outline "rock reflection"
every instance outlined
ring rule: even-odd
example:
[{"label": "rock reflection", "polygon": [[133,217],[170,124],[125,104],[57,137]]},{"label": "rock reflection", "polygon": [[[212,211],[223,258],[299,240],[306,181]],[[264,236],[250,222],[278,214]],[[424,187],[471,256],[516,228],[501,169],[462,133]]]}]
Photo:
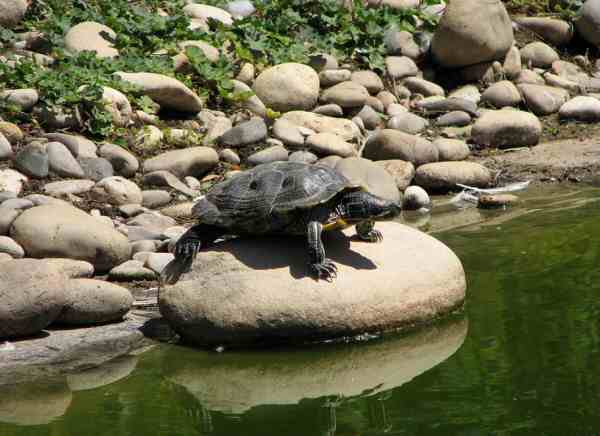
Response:
[{"label": "rock reflection", "polygon": [[216,434],[213,413],[226,414],[231,418],[245,414],[261,413],[262,406],[298,405],[304,407],[307,403],[319,405],[315,424],[323,435],[336,435],[337,409],[342,405],[359,399],[367,402],[369,427],[381,431],[388,431],[390,427],[384,401],[391,395],[392,389],[397,388],[449,358],[460,348],[466,336],[468,326],[466,319],[459,319],[432,326],[413,334],[352,345],[331,345],[302,349],[279,351],[227,352],[223,354],[208,353],[190,349],[181,349],[176,359],[169,359],[166,363],[167,378],[185,389],[200,402],[200,409],[195,412],[204,433]]},{"label": "rock reflection", "polygon": [[100,366],[67,375],[67,381],[69,386],[73,391],[77,391],[95,389],[113,383],[126,377],[135,369],[138,360],[138,356],[126,355],[114,359]]}]

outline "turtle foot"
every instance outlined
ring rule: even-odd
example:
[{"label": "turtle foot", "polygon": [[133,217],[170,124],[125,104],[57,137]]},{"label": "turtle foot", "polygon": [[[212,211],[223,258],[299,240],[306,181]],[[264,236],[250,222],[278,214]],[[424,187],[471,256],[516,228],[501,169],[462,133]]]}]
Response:
[{"label": "turtle foot", "polygon": [[383,236],[381,232],[377,230],[373,229],[367,233],[363,234],[358,233],[358,237],[362,240],[369,242],[377,243],[382,242],[383,238]]},{"label": "turtle foot", "polygon": [[201,241],[194,239],[184,239],[177,242],[173,251],[176,258],[182,257],[185,258],[190,257],[195,258],[197,253],[201,246]]},{"label": "turtle foot", "polygon": [[320,263],[315,263],[310,265],[312,272],[316,274],[317,279],[323,279],[330,282],[337,277],[337,267],[331,260],[326,258]]}]

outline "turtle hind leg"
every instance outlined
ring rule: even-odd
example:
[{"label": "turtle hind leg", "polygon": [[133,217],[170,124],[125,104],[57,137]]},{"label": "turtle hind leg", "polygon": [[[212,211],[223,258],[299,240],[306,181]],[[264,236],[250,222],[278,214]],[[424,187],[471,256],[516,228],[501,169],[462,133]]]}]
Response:
[{"label": "turtle hind leg", "polygon": [[380,242],[383,240],[383,236],[381,232],[375,229],[374,228],[374,221],[363,221],[356,225],[357,235],[360,239],[365,241],[372,242]]},{"label": "turtle hind leg", "polygon": [[165,266],[160,275],[160,282],[168,284],[173,284],[177,282],[182,275],[190,270],[193,263],[200,248],[209,246],[217,239],[225,233],[220,227],[204,224],[198,224],[190,228],[187,232],[182,235],[176,243],[173,252],[175,258]]},{"label": "turtle hind leg", "polygon": [[337,266],[329,259],[325,257],[325,252],[321,237],[323,227],[321,223],[317,221],[311,221],[308,225],[307,232],[308,242],[309,262],[312,272],[315,273],[318,279],[322,278],[328,281],[332,281],[337,275]]}]

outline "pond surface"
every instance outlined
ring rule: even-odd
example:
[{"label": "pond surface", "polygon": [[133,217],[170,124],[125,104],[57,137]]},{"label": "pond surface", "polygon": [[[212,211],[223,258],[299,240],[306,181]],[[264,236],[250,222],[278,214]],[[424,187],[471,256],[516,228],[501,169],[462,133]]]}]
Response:
[{"label": "pond surface", "polygon": [[438,213],[430,220],[414,217],[416,224],[433,232],[460,256],[468,277],[468,302],[463,314],[407,336],[392,335],[365,343],[324,345],[294,350],[212,353],[164,344],[137,356],[127,356],[95,370],[61,379],[21,385],[7,390],[0,387],[0,436],[201,435],[320,435],[600,435],[600,201],[600,190],[529,191],[524,206],[507,212],[482,212],[471,208],[461,213]]}]

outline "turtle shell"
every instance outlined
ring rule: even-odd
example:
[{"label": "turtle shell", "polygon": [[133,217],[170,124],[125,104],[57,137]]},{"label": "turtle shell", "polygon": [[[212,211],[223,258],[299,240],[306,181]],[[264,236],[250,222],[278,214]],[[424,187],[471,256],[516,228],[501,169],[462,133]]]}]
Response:
[{"label": "turtle shell", "polygon": [[242,228],[247,231],[262,232],[269,231],[278,225],[272,221],[300,211],[312,208],[329,200],[342,191],[360,189],[360,187],[352,184],[341,174],[329,167],[298,162],[274,162],[257,166],[252,169],[242,172],[230,179],[215,185],[193,208],[193,214],[199,218],[201,223],[210,224],[228,228]]}]

